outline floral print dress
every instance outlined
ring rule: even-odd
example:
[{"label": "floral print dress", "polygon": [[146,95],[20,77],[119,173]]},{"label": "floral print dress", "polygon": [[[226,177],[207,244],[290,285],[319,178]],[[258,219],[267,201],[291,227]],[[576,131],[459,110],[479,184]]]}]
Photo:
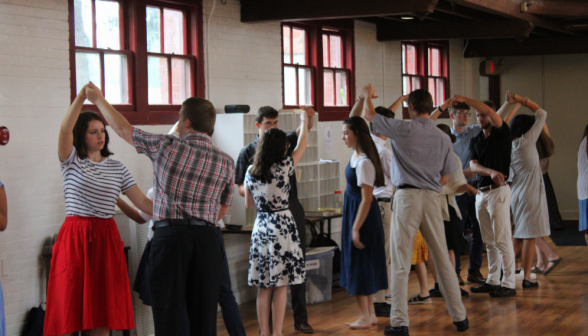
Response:
[{"label": "floral print dress", "polygon": [[305,282],[305,264],[295,221],[288,207],[288,198],[290,190],[289,176],[294,175],[294,164],[292,156],[288,156],[282,161],[274,165],[271,170],[271,178],[267,181],[261,181],[249,175],[250,166],[247,171],[245,178],[246,187],[251,191],[257,210],[257,215],[252,234],[250,250],[248,281],[249,286],[264,287],[264,288],[299,284]]}]

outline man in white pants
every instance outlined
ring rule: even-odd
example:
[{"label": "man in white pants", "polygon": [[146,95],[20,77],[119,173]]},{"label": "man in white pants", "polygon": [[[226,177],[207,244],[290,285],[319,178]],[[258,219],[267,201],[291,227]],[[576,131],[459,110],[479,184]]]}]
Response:
[{"label": "man in white pants", "polygon": [[414,90],[408,97],[409,112],[413,122],[387,118],[375,113],[371,99],[373,90],[369,84],[369,93],[366,97],[365,118],[373,124],[373,132],[390,138],[392,151],[391,172],[391,182],[398,188],[394,196],[391,232],[391,288],[392,300],[390,320],[392,325],[386,327],[384,334],[407,336],[409,323],[408,314],[408,301],[407,292],[414,238],[419,228],[428,245],[438,272],[441,292],[446,299],[448,310],[458,331],[466,331],[469,326],[465,308],[461,300],[461,295],[456,274],[448,257],[441,211],[441,200],[440,191],[454,168],[452,144],[449,137],[435,126],[434,122],[428,118],[433,109],[433,102],[430,93],[425,90]]},{"label": "man in white pants", "polygon": [[[506,183],[511,160],[512,138],[509,126],[502,119],[491,107],[479,101],[459,96],[455,96],[453,101],[465,103],[476,109],[478,124],[483,131],[470,141],[470,152],[471,158],[470,165],[472,173],[479,175],[478,182],[478,188],[481,193],[476,196],[476,210],[483,240],[486,244],[489,270],[486,282],[470,289],[472,293],[488,293],[493,297],[508,297],[516,295],[515,284],[515,258],[512,240],[510,217],[511,193],[510,187]],[[503,270],[504,276],[501,284],[501,269]]]}]

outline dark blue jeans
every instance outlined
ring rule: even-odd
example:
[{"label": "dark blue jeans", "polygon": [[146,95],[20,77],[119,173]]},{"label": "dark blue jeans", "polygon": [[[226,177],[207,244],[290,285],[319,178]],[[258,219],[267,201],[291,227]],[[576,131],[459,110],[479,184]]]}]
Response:
[{"label": "dark blue jeans", "polygon": [[[476,200],[475,195],[468,195],[467,193],[456,197],[457,202],[462,218],[460,222],[461,233],[465,232],[466,228],[471,226],[473,232],[470,250],[470,265],[467,272],[475,272],[480,270],[482,263],[482,253],[483,243],[479,223],[476,216],[475,200]],[[456,271],[460,273],[461,269],[460,259],[461,253],[461,248],[455,249],[456,267]]]}]

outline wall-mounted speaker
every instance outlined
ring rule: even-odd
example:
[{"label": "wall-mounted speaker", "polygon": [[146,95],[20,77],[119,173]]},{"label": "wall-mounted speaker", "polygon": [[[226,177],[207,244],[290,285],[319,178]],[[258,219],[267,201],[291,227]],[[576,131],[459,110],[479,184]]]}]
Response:
[{"label": "wall-mounted speaker", "polygon": [[248,113],[250,110],[250,106],[248,105],[225,105],[225,113]]}]

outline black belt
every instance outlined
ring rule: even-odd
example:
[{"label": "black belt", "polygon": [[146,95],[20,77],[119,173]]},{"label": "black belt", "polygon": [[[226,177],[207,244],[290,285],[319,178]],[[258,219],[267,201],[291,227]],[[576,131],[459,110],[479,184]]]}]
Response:
[{"label": "black belt", "polygon": [[186,226],[190,225],[199,226],[206,226],[215,227],[216,225],[212,223],[203,220],[197,219],[169,219],[167,220],[155,221],[153,227],[154,230],[161,227],[174,226]]},{"label": "black belt", "polygon": [[377,198],[377,200],[376,198],[377,202],[391,202],[391,198]]},{"label": "black belt", "polygon": [[403,184],[405,185],[398,186],[397,189],[401,190],[404,189],[423,189],[421,188],[407,184]]},{"label": "black belt", "polygon": [[257,209],[258,212],[267,213],[272,213],[285,211],[290,209],[288,208],[284,208],[284,209],[268,210],[263,210]]}]

